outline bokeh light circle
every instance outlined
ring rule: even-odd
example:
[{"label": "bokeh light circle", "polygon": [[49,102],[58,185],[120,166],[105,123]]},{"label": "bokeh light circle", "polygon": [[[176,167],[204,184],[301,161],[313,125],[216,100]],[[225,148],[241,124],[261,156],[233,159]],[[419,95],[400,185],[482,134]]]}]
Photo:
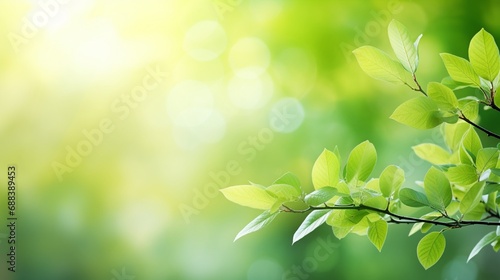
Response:
[{"label": "bokeh light circle", "polygon": [[273,94],[274,90],[274,85],[272,79],[266,74],[253,78],[246,78],[235,75],[228,83],[228,96],[233,105],[239,108],[249,110],[261,108],[263,106],[269,101]]},{"label": "bokeh light circle", "polygon": [[268,46],[260,39],[252,37],[246,37],[248,38],[243,38],[237,41],[232,47],[229,54],[229,63],[236,75],[245,78],[253,78],[257,77],[266,71],[270,63],[271,55]]},{"label": "bokeh light circle", "polygon": [[269,117],[269,122],[271,129],[277,132],[282,133],[290,133],[298,129],[304,120],[305,116],[303,105],[295,98],[286,97],[281,99],[274,104],[271,110]]},{"label": "bokeh light circle", "polygon": [[225,31],[217,21],[205,20],[207,21],[201,21],[193,25],[187,32],[184,39],[184,50],[193,58],[200,61],[207,61],[215,59],[225,50],[227,43],[227,39]]}]

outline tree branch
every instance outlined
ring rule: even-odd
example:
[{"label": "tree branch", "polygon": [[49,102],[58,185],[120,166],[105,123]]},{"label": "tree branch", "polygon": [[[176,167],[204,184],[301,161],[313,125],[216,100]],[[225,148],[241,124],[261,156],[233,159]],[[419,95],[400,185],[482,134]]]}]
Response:
[{"label": "tree branch", "polygon": [[470,120],[462,113],[461,114],[458,118],[470,124],[480,130],[487,134],[487,136],[490,136],[495,138],[500,139],[500,135],[493,132],[477,124]]},{"label": "tree branch", "polygon": [[435,220],[429,220],[407,216],[402,215],[394,213],[386,209],[381,209],[361,204],[359,205],[346,205],[324,206],[315,207],[311,206],[305,209],[299,210],[295,210],[285,206],[282,212],[300,213],[304,213],[309,212],[315,210],[368,210],[382,214],[387,214],[390,218],[389,223],[400,224],[404,224],[427,223],[435,225],[443,226],[449,228],[460,228],[465,226],[474,225],[500,226],[500,222],[484,221],[486,220],[476,221],[472,221],[468,220],[462,221],[453,219],[447,216],[441,216],[444,218],[450,219],[450,221],[446,222]]}]

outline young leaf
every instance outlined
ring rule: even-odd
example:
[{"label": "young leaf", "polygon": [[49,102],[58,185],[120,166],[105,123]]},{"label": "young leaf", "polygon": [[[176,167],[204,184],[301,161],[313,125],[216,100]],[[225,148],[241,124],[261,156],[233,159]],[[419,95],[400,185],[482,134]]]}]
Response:
[{"label": "young leaf", "polygon": [[363,71],[373,78],[376,79],[399,84],[409,84],[412,80],[411,74],[405,70],[401,64],[391,59],[387,54],[376,48],[371,46],[363,46],[353,51],[353,52],[359,64]]},{"label": "young leaf", "polygon": [[431,167],[426,174],[424,180],[424,190],[426,194],[428,200],[431,206],[436,209],[440,210],[444,210],[448,206],[451,201],[452,197],[452,192],[450,184],[447,178],[441,171],[434,167]]},{"label": "young leaf", "polygon": [[428,206],[430,205],[428,200],[425,194],[409,188],[401,188],[399,194],[399,198],[403,204],[404,204],[411,207],[421,207]]},{"label": "young leaf", "polygon": [[364,205],[379,209],[384,210],[387,208],[388,204],[388,203],[387,199],[382,196],[375,196],[377,197],[373,197],[366,199],[363,203]]},{"label": "young leaf", "polygon": [[353,227],[362,220],[365,216],[369,214],[369,212],[364,210],[359,210],[349,209],[347,210],[335,210],[328,216],[326,221],[328,225],[336,227]]},{"label": "young leaf", "polygon": [[462,164],[452,167],[451,167],[447,170],[446,174],[448,178],[451,182],[461,186],[466,186],[474,183],[478,181],[478,175],[476,172],[476,168],[470,165]]},{"label": "young leaf", "polygon": [[278,212],[272,213],[272,214],[268,211],[266,211],[260,215],[253,220],[240,231],[237,235],[234,240],[235,241],[244,236],[251,233],[259,230],[266,226],[273,221],[275,217],[280,213]]},{"label": "young leaf", "polygon": [[451,76],[447,76],[441,80],[441,84],[445,85],[447,87],[453,90],[457,90],[469,87],[471,87],[471,84],[469,84],[461,82],[456,81],[451,78]]},{"label": "young leaf", "polygon": [[391,165],[386,167],[382,173],[381,172],[379,183],[380,189],[382,193],[385,197],[389,197],[395,192],[397,192],[404,182],[405,179],[404,174],[404,170],[395,165]]},{"label": "young leaf", "polygon": [[497,236],[497,235],[494,231],[485,235],[475,246],[472,250],[467,260],[468,263],[474,256],[475,256],[479,253],[481,249],[485,247],[486,245],[490,244],[496,240]]},{"label": "young leaf", "polygon": [[418,67],[419,61],[419,54],[418,52],[419,48],[419,44],[421,39],[423,35],[424,34],[420,34],[417,38],[414,43],[414,45],[416,52],[416,60],[415,71]]},{"label": "young leaf", "polygon": [[413,151],[415,152],[418,157],[431,163],[435,165],[442,165],[450,163],[451,152],[450,153],[441,147],[435,144],[429,143],[424,143],[412,147]]},{"label": "young leaf", "polygon": [[441,53],[440,55],[449,74],[453,80],[463,83],[473,85],[479,88],[481,85],[480,81],[479,76],[474,70],[472,66],[469,61],[460,57],[451,54],[445,53]]},{"label": "young leaf", "polygon": [[381,251],[387,236],[388,228],[387,222],[384,220],[380,219],[375,222],[370,222],[369,225],[370,223],[368,230],[368,237],[372,244],[380,251]]},{"label": "young leaf", "polygon": [[479,150],[483,148],[482,145],[480,138],[476,131],[471,127],[469,127],[469,128],[465,133],[462,140],[462,144],[465,149],[476,157],[479,151]]},{"label": "young leaf", "polygon": [[408,32],[405,26],[396,20],[392,20],[389,24],[388,29],[388,33],[390,42],[396,56],[406,70],[413,74],[416,72],[417,66],[417,49],[410,39]]},{"label": "young leaf", "polygon": [[469,58],[474,69],[479,75],[489,81],[493,81],[499,73],[500,67],[499,51],[494,39],[492,35],[483,29],[481,29],[472,39],[469,46]]},{"label": "young leaf", "polygon": [[460,211],[463,215],[467,214],[477,206],[480,202],[480,201],[484,187],[484,183],[480,182],[473,185],[466,193],[462,199],[460,203]]},{"label": "young leaf", "polygon": [[479,108],[479,104],[478,100],[473,99],[469,98],[463,98],[458,101],[458,107],[463,114],[470,120],[474,121],[478,118]]},{"label": "young leaf", "polygon": [[459,150],[464,134],[467,132],[470,127],[470,125],[462,122],[463,123],[449,124],[444,124],[444,136],[446,145],[447,145],[452,152]]},{"label": "young leaf", "polygon": [[418,97],[409,100],[400,105],[394,112],[390,117],[392,119],[400,123],[414,128],[421,129],[427,129],[435,127],[442,123],[438,109],[436,103],[430,99],[425,97]]},{"label": "young leaf", "polygon": [[335,154],[329,150],[325,149],[317,159],[313,166],[312,173],[312,179],[315,190],[327,186],[333,187],[337,185],[339,180],[340,164]]},{"label": "young leaf", "polygon": [[328,187],[324,187],[319,189],[312,192],[305,196],[304,201],[307,204],[312,206],[316,206],[322,204],[326,202],[335,196],[346,196],[346,194],[340,193],[336,188]]},{"label": "young leaf", "polygon": [[245,206],[253,208],[266,210],[271,208],[277,199],[274,197],[264,189],[253,185],[237,185],[239,186],[234,186],[223,189],[220,190],[227,199],[235,203]]},{"label": "young leaf", "polygon": [[325,222],[328,216],[332,210],[327,209],[325,210],[315,210],[310,213],[305,219],[299,227],[297,231],[295,233],[293,237],[293,242],[292,244],[298,241],[314,230]]},{"label": "young leaf", "polygon": [[486,148],[479,150],[478,153],[476,160],[476,167],[478,172],[481,173],[488,169],[493,168],[495,168],[497,163],[499,159],[499,150],[495,148]]},{"label": "young leaf", "polygon": [[444,252],[446,245],[446,240],[443,234],[439,232],[431,232],[422,238],[418,244],[417,249],[417,256],[421,264],[426,270],[434,265],[440,259]]},{"label": "young leaf", "polygon": [[430,82],[428,86],[427,92],[429,97],[437,104],[439,108],[445,111],[450,111],[454,112],[458,106],[458,101],[454,93],[451,89],[447,87],[442,84],[435,82]]},{"label": "young leaf", "polygon": [[302,192],[300,182],[297,176],[289,172],[287,172],[279,178],[273,183],[273,185],[280,184],[285,184],[293,186],[295,188],[300,192]]},{"label": "young leaf", "polygon": [[368,178],[372,171],[375,165],[377,158],[376,150],[373,144],[368,141],[364,141],[355,147],[351,152],[348,158],[346,166],[346,181],[350,182],[355,179],[357,180],[364,181]]},{"label": "young leaf", "polygon": [[267,190],[267,191],[279,199],[283,199],[285,201],[293,201],[297,199],[301,196],[302,193],[296,188],[290,185],[286,184],[274,184],[265,189]]}]

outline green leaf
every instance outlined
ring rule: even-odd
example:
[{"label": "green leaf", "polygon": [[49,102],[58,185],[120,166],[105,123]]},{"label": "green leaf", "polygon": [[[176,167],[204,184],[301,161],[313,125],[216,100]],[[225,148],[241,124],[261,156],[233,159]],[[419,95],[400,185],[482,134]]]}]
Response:
[{"label": "green leaf", "polygon": [[399,194],[399,198],[403,204],[404,204],[411,207],[420,207],[429,206],[430,204],[425,194],[409,188],[401,188]]},{"label": "green leaf", "polygon": [[293,240],[292,244],[298,241],[313,231],[318,227],[324,223],[332,210],[327,209],[325,210],[315,210],[313,211],[307,216],[293,236]]},{"label": "green leaf", "polygon": [[470,62],[465,59],[451,54],[445,53],[441,53],[440,55],[448,72],[452,79],[458,82],[474,85],[474,86],[479,88],[481,86],[479,76],[474,70]]},{"label": "green leaf", "polygon": [[465,186],[470,185],[478,181],[478,175],[475,168],[470,165],[462,164],[452,167],[451,167],[447,170],[446,174],[450,182],[454,183],[461,186]]},{"label": "green leaf", "polygon": [[379,209],[384,210],[387,208],[388,204],[388,203],[387,199],[381,196],[377,196],[369,198],[367,200],[363,202],[364,205]]},{"label": "green leaf", "polygon": [[264,189],[253,185],[237,185],[239,186],[234,186],[223,189],[220,190],[227,199],[235,203],[245,206],[253,208],[266,210],[271,208],[276,201],[276,197],[274,197]]},{"label": "green leaf", "polygon": [[305,196],[304,202],[309,205],[314,206],[316,206],[322,204],[326,202],[335,196],[348,196],[348,195],[338,192],[337,188],[327,187],[323,187],[323,188],[316,190]]},{"label": "green leaf", "polygon": [[450,204],[452,197],[452,192],[450,184],[446,176],[441,171],[434,167],[431,167],[425,176],[424,181],[424,190],[426,194],[427,198],[429,202],[432,207],[439,210],[443,210]]},{"label": "green leaf", "polygon": [[373,78],[376,79],[399,84],[409,84],[412,80],[411,74],[405,70],[401,64],[393,60],[384,52],[372,46],[363,46],[353,51],[353,52],[359,64],[363,71]]},{"label": "green leaf", "polygon": [[389,24],[388,29],[388,33],[390,42],[396,56],[401,63],[405,69],[411,73],[415,73],[417,68],[417,48],[410,39],[408,32],[405,26],[396,20],[392,20]]},{"label": "green leaf", "polygon": [[421,39],[423,35],[424,34],[420,34],[417,38],[414,43],[414,45],[416,52],[416,62],[415,69],[417,69],[419,64],[419,54],[418,52],[419,48],[419,44]]},{"label": "green leaf", "polygon": [[472,85],[465,83],[459,82],[454,80],[449,76],[446,77],[441,80],[441,82],[442,84],[453,90],[457,90],[469,87],[473,86]]},{"label": "green leaf", "polygon": [[494,39],[492,35],[483,29],[481,29],[472,39],[469,46],[469,58],[474,69],[480,76],[490,81],[494,80],[498,74],[500,70],[500,66],[499,51]]},{"label": "green leaf", "polygon": [[270,224],[279,213],[280,212],[272,213],[272,214],[268,211],[266,211],[260,215],[253,220],[240,231],[237,235],[234,240],[235,241],[244,236],[251,233],[259,230]]},{"label": "green leaf", "polygon": [[368,229],[368,237],[372,244],[373,244],[380,252],[382,248],[386,239],[388,230],[388,225],[386,221],[380,219],[375,222],[371,222],[369,223],[370,225]]},{"label": "green leaf", "polygon": [[427,90],[428,96],[437,104],[439,108],[445,111],[454,111],[458,106],[458,101],[453,91],[449,88],[440,83],[434,82],[429,82]]},{"label": "green leaf", "polygon": [[463,98],[458,101],[458,107],[463,114],[470,120],[474,121],[478,118],[479,108],[479,104],[477,99],[473,99],[469,98]]},{"label": "green leaf", "polygon": [[280,184],[285,184],[290,185],[297,189],[299,191],[297,192],[302,192],[301,185],[299,180],[297,176],[289,172],[287,172],[279,178],[273,183],[273,185]]},{"label": "green leaf", "polygon": [[470,125],[466,123],[458,123],[454,124],[444,124],[444,136],[446,144],[452,151],[456,151],[459,150],[459,146],[460,146],[464,135],[468,130],[470,127]]},{"label": "green leaf", "polygon": [[369,212],[364,210],[359,210],[349,209],[347,210],[335,210],[328,216],[326,221],[328,225],[336,227],[353,227],[362,220],[365,216],[369,214]]},{"label": "green leaf", "polygon": [[394,112],[390,117],[392,119],[400,123],[414,128],[421,129],[427,129],[435,127],[442,123],[438,109],[436,103],[430,99],[425,97],[418,97],[409,100],[400,105]]},{"label": "green leaf", "polygon": [[275,184],[266,188],[267,191],[279,199],[282,199],[286,201],[293,201],[298,199],[301,195],[302,194],[300,190],[290,185],[286,184]]},{"label": "green leaf", "polygon": [[495,148],[485,148],[480,150],[479,149],[478,154],[476,160],[476,167],[478,172],[481,173],[488,169],[495,168],[497,163],[499,159],[499,150]]},{"label": "green leaf", "polygon": [[467,262],[468,262],[481,251],[481,249],[485,247],[485,246],[494,242],[497,238],[497,234],[493,231],[485,235],[475,246],[472,250],[467,260]]},{"label": "green leaf", "polygon": [[389,197],[395,192],[397,192],[404,182],[405,179],[404,170],[395,165],[391,165],[386,167],[382,173],[381,172],[379,183],[380,189],[382,193],[385,197]]},{"label": "green leaf", "polygon": [[352,226],[350,227],[336,227],[332,226],[332,230],[335,237],[339,239],[339,240],[343,238],[348,235],[351,231],[352,230]]},{"label": "green leaf", "polygon": [[415,152],[418,157],[431,163],[437,165],[441,165],[448,164],[450,161],[451,153],[450,153],[441,147],[437,145],[430,143],[424,143],[412,147],[413,151]]},{"label": "green leaf", "polygon": [[348,158],[346,166],[346,181],[350,182],[353,180],[357,180],[364,181],[368,178],[372,171],[376,163],[377,157],[376,151],[374,145],[368,141],[364,141],[355,147],[351,152]]},{"label": "green leaf", "polygon": [[480,202],[482,194],[484,188],[484,184],[485,183],[481,182],[473,185],[466,193],[462,199],[460,203],[460,212],[465,215],[475,208]]},{"label": "green leaf", "polygon": [[468,131],[466,131],[463,137],[462,142],[463,147],[469,152],[471,152],[476,158],[479,151],[479,150],[483,148],[482,145],[480,138],[476,131],[471,127],[469,127]]},{"label": "green leaf", "polygon": [[336,155],[332,152],[326,149],[325,149],[317,159],[313,166],[312,173],[312,179],[315,190],[327,186],[333,187],[337,185],[339,181],[340,165]]},{"label": "green leaf", "polygon": [[439,232],[431,232],[422,238],[418,244],[417,249],[417,255],[420,263],[426,270],[434,265],[440,259],[444,252],[446,245],[446,240],[443,234]]}]

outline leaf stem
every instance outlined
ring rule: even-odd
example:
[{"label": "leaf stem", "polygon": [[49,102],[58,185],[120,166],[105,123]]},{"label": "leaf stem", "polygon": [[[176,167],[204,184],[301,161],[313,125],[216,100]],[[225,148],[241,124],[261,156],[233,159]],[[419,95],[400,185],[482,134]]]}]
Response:
[{"label": "leaf stem", "polygon": [[460,228],[465,226],[474,225],[500,226],[500,222],[496,222],[481,220],[482,221],[466,220],[457,220],[452,218],[448,216],[441,216],[452,221],[447,222],[435,220],[429,220],[425,219],[406,216],[394,213],[388,210],[381,209],[361,204],[359,205],[350,205],[321,206],[316,207],[312,206],[305,209],[297,210],[286,207],[285,212],[298,213],[303,213],[315,210],[368,210],[376,212],[381,214],[385,214],[389,216],[390,220],[387,222],[397,224],[404,224],[427,223],[435,225],[443,226],[447,228]]}]

